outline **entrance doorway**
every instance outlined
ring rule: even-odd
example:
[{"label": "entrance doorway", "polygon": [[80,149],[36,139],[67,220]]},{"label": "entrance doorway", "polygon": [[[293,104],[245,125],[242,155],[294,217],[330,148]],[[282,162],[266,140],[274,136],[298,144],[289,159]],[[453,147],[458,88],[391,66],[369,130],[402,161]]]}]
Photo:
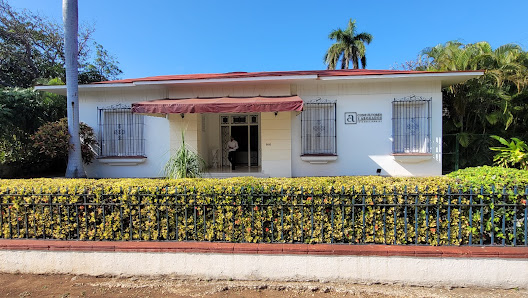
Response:
[{"label": "entrance doorway", "polygon": [[234,162],[236,167],[258,167],[260,164],[259,147],[260,149],[259,142],[260,138],[259,133],[259,115],[249,114],[234,114],[232,115],[221,115],[220,118],[221,123],[222,159],[222,166],[231,166],[231,165],[228,159],[228,150],[227,143],[230,139],[231,135],[238,143],[239,147],[235,154]]}]

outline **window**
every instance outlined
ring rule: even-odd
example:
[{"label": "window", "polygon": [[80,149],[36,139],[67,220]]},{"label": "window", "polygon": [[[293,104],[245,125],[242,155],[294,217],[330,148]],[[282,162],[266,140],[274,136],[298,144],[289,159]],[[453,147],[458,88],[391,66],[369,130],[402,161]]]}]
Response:
[{"label": "window", "polygon": [[398,154],[416,154],[431,153],[431,99],[422,98],[422,97],[411,96],[400,99],[395,99],[392,103],[393,113],[393,153]]},{"label": "window", "polygon": [[301,116],[302,130],[302,155],[336,155],[336,104],[337,103],[319,100],[311,103],[305,103]]},{"label": "window", "polygon": [[130,157],[145,156],[144,123],[144,115],[132,114],[130,107],[122,106],[114,106],[116,107],[102,108],[98,108],[99,138],[100,150],[99,157]]}]

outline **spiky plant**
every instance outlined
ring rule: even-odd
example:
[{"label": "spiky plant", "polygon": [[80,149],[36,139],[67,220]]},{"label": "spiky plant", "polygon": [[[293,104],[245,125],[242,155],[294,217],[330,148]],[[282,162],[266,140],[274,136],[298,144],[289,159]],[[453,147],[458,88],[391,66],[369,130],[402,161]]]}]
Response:
[{"label": "spiky plant", "polygon": [[184,132],[182,132],[182,143],[180,147],[177,152],[170,157],[166,164],[164,168],[164,176],[167,178],[195,178],[202,177],[206,165],[204,160],[199,155],[186,145],[184,136]]}]

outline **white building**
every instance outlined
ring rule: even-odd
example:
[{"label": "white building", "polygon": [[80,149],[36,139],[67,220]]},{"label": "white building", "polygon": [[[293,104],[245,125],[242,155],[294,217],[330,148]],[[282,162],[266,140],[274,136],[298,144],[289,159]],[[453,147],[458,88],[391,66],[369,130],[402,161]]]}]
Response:
[{"label": "white building", "polygon": [[[207,177],[223,177],[247,175],[266,177],[327,176],[358,175],[420,176],[442,175],[442,97],[441,88],[480,76],[484,72],[437,72],[374,70],[323,70],[319,71],[306,71],[176,75],[112,81],[79,86],[80,120],[95,129],[100,145],[99,158],[85,168],[89,177],[160,177],[169,155],[179,149],[183,130],[186,143],[196,150],[210,166]],[[232,172],[227,156],[227,142],[232,135],[240,144],[235,157],[236,170]],[[66,95],[66,86],[39,86],[35,89]]]}]

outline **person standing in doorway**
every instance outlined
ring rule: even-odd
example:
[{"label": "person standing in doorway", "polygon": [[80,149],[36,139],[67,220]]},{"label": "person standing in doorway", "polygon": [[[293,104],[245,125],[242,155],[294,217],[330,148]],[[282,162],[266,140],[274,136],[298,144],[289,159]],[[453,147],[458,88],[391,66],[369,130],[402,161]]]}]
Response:
[{"label": "person standing in doorway", "polygon": [[229,152],[228,153],[228,159],[231,164],[232,170],[235,170],[235,163],[234,165],[235,153],[236,151],[239,147],[238,143],[231,135],[230,139],[231,140],[227,143]]}]

